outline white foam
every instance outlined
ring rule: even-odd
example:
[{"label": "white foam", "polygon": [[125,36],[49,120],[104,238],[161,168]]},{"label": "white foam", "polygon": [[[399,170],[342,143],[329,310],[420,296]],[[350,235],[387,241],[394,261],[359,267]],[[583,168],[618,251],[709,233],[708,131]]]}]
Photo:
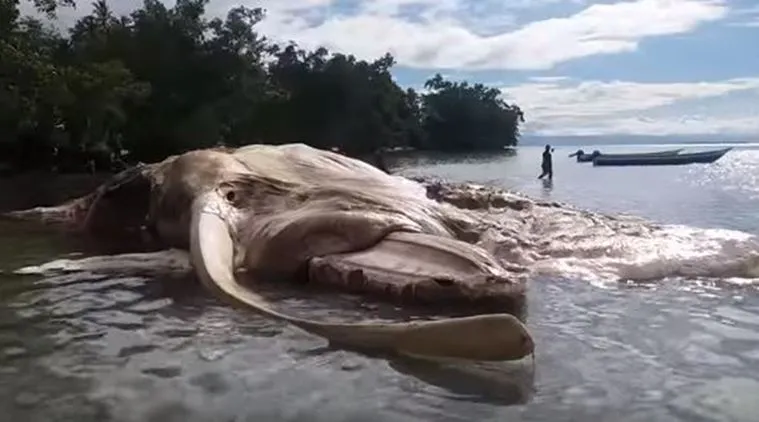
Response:
[{"label": "white foam", "polygon": [[152,276],[167,275],[180,275],[190,272],[191,268],[187,252],[176,249],[147,253],[135,253],[87,257],[79,259],[58,259],[39,265],[28,266],[15,270],[14,274],[25,275],[44,275],[60,273],[87,272],[113,274]]},{"label": "white foam", "polygon": [[[534,207],[528,211],[499,215],[497,223],[507,234],[493,244],[492,236],[488,248],[500,257],[518,261],[536,275],[586,280],[598,285],[624,280],[645,281],[673,278],[689,279],[704,278],[726,279],[733,283],[747,284],[759,280],[759,238],[749,233],[722,229],[704,229],[679,225],[656,225],[639,219],[612,217],[566,208]],[[529,247],[508,247],[508,252],[498,251],[498,246],[528,243]]]}]

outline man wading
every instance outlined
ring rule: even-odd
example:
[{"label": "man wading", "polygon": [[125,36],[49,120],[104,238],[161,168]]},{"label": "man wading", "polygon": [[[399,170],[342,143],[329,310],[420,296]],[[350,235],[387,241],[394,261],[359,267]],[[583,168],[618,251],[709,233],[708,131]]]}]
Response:
[{"label": "man wading", "polygon": [[541,179],[547,175],[549,180],[552,180],[553,175],[552,166],[552,156],[551,152],[552,152],[550,145],[546,145],[544,151],[542,155],[542,174],[537,179]]}]

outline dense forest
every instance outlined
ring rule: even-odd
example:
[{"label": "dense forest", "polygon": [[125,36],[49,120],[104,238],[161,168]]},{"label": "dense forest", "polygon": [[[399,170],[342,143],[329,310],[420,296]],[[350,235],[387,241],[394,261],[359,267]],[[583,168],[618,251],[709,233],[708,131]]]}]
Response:
[{"label": "dense forest", "polygon": [[[455,152],[498,149],[517,144],[522,113],[518,106],[503,102],[499,90],[479,84],[449,81],[438,74],[426,81],[423,92],[401,88],[390,75],[395,59],[389,54],[370,62],[325,50],[305,51],[295,44],[279,45],[256,33],[256,24],[266,17],[264,9],[232,8],[224,18],[210,18],[204,13],[208,0],[179,0],[170,9],[157,0],[145,0],[142,8],[126,16],[114,16],[105,0],[96,0],[92,14],[81,18],[65,35],[29,16],[20,16],[19,0],[0,0],[0,163],[15,170],[50,169],[63,172],[112,168],[129,162],[154,161],[190,149],[220,145],[302,142],[322,148],[338,148],[346,153],[359,155],[396,147]],[[70,7],[74,0],[33,0],[37,9],[53,18],[57,7]]]}]

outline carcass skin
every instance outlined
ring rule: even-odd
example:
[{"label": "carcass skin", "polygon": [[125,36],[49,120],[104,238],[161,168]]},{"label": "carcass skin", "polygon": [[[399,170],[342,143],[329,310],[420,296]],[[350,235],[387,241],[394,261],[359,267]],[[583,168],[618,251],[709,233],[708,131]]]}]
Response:
[{"label": "carcass skin", "polygon": [[[220,148],[192,151],[122,172],[91,194],[56,207],[43,207],[12,213],[13,217],[32,218],[61,223],[100,235],[138,231],[144,227],[161,246],[188,250],[197,276],[209,289],[227,298],[336,342],[355,346],[387,349],[406,354],[486,360],[516,360],[532,353],[535,346],[525,326],[509,312],[523,304],[526,287],[520,282],[511,280],[499,262],[484,249],[459,239],[466,230],[465,219],[451,206],[427,198],[424,187],[404,178],[387,174],[361,161],[301,144],[276,145],[250,145],[235,149]],[[279,313],[254,292],[255,283],[242,283],[238,272],[245,271],[246,278],[305,279],[309,282],[394,301],[475,309],[482,307],[501,312],[435,321],[391,324],[379,323],[338,324],[304,320]]]}]

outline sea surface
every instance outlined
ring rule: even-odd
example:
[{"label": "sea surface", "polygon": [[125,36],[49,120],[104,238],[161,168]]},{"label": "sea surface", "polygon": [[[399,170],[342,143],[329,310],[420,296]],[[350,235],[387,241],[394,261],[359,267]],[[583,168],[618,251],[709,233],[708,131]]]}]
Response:
[{"label": "sea surface", "polygon": [[[23,266],[41,264],[82,249],[67,238],[26,224],[0,222],[0,412],[2,420],[37,421],[498,421],[757,421],[759,408],[759,294],[751,282],[726,284],[717,280],[674,280],[658,282],[593,284],[582,280],[538,277],[530,281],[527,323],[538,345],[534,362],[480,367],[391,359],[325,347],[324,341],[290,327],[229,306],[213,298],[190,280],[105,277],[82,273],[46,277],[13,275],[12,271]],[[735,230],[759,235],[759,145],[741,144],[715,164],[659,167],[595,167],[566,157],[577,148],[562,146],[554,151],[554,180],[550,183],[538,180],[542,147],[521,147],[514,154],[401,158],[395,170],[408,175],[432,175],[451,180],[497,185],[537,198],[563,202],[597,212],[634,214],[658,223]],[[315,315],[341,312],[355,317],[397,311],[358,303],[348,297],[310,297],[282,291],[283,301],[295,311]],[[672,145],[581,146],[586,151],[619,152],[670,149]],[[688,144],[687,150],[706,150],[721,146]]]}]

